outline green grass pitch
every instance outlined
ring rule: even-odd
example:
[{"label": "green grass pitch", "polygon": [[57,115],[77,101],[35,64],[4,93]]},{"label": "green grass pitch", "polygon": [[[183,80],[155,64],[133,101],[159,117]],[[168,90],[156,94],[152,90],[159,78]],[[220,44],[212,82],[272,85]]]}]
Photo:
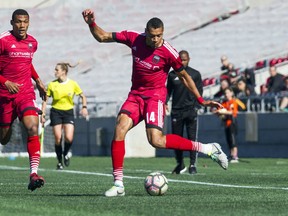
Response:
[{"label": "green grass pitch", "polygon": [[[103,196],[104,191],[112,187],[111,164],[111,159],[107,157],[72,157],[70,166],[62,171],[56,171],[56,158],[41,158],[39,174],[45,178],[46,182],[43,188],[31,192],[27,190],[29,169],[28,158],[17,158],[13,160],[6,158],[0,158],[0,215],[6,216],[15,215],[23,216],[42,215],[64,216],[95,215],[115,215],[119,216],[140,215],[179,215],[183,216],[190,215],[237,215],[262,215],[287,215],[288,197],[288,159],[254,159],[246,158],[241,160],[239,164],[231,164],[227,171],[222,170],[219,166],[208,158],[202,157],[198,158],[198,174],[192,176],[187,173],[180,175],[174,175],[170,174],[175,165],[175,158],[129,158],[125,159],[124,179],[126,196],[122,197],[116,197],[108,198]],[[146,176],[152,171],[160,171],[168,178],[169,186],[167,193],[163,196],[157,197],[149,196],[144,189],[143,183]]]}]

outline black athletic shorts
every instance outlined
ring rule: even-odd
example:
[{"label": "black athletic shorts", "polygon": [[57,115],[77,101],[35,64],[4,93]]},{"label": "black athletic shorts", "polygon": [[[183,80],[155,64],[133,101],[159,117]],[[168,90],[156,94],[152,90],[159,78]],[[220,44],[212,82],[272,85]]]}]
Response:
[{"label": "black athletic shorts", "polygon": [[51,121],[50,125],[53,126],[60,124],[73,124],[74,126],[74,111],[73,109],[69,110],[58,110],[54,108],[51,108],[50,113],[50,119]]}]

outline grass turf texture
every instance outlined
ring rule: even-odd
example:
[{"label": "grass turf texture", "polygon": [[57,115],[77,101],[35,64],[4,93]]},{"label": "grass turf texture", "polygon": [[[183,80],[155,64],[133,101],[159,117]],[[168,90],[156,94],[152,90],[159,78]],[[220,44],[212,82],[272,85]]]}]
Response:
[{"label": "grass turf texture", "polygon": [[[70,166],[62,171],[56,171],[56,158],[42,158],[39,172],[46,180],[45,186],[33,192],[27,190],[28,180],[28,158],[17,158],[13,161],[6,158],[0,158],[0,215],[23,215],[59,215],[64,216],[87,215],[166,215],[223,215],[287,215],[288,195],[288,159],[244,159],[238,164],[231,164],[227,171],[222,170],[218,165],[207,158],[198,158],[198,174],[192,176],[187,173],[180,175],[174,175],[170,174],[176,164],[174,158],[133,158],[125,159],[125,187],[126,196],[108,198],[103,196],[104,191],[112,187],[111,164],[111,159],[106,157],[72,157]],[[157,197],[150,197],[144,189],[143,183],[146,176],[153,171],[161,171],[168,178],[169,186],[167,193],[163,196]]]}]

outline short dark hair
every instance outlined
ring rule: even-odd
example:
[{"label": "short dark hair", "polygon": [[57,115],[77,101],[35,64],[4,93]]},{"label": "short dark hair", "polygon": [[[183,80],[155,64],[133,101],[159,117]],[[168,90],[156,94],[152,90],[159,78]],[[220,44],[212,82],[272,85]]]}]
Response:
[{"label": "short dark hair", "polygon": [[189,55],[188,51],[184,50],[181,50],[179,53],[179,55],[186,54],[189,58]]},{"label": "short dark hair", "polygon": [[224,92],[227,90],[228,90],[234,94],[232,95],[235,95],[232,87],[230,86],[226,88],[225,87]]},{"label": "short dark hair", "polygon": [[29,15],[27,11],[23,9],[18,9],[14,11],[12,15],[12,20],[14,20],[16,16],[17,15],[27,15],[29,18]]},{"label": "short dark hair", "polygon": [[245,77],[240,77],[237,81],[237,83],[242,82],[246,83],[246,81]]},{"label": "short dark hair", "polygon": [[154,17],[152,18],[147,22],[146,27],[147,30],[151,28],[157,29],[158,28],[163,28],[164,30],[164,25],[161,19],[157,18],[158,17]]}]

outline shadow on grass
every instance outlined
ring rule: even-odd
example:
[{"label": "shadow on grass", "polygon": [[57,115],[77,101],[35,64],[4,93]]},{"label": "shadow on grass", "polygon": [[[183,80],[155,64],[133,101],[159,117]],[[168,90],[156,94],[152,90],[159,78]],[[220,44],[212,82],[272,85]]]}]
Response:
[{"label": "shadow on grass", "polygon": [[49,196],[64,197],[90,197],[101,196],[105,197],[104,196],[103,194],[50,194]]},{"label": "shadow on grass", "polygon": [[242,159],[239,159],[239,162],[244,163],[252,163],[248,160]]}]

